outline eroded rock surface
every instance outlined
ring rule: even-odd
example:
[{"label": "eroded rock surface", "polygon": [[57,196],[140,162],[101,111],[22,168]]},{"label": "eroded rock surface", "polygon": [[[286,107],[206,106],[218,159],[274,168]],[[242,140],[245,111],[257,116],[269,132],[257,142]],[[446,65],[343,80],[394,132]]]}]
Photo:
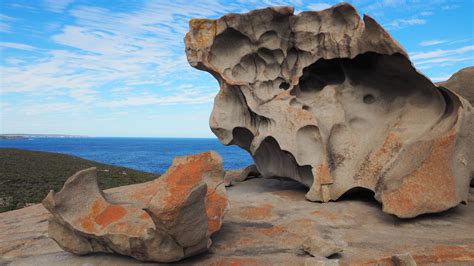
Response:
[{"label": "eroded rock surface", "polygon": [[438,82],[437,85],[445,87],[457,93],[469,101],[473,106],[474,102],[474,66],[470,66],[472,67],[467,67],[460,70],[455,73],[447,80],[442,82]]},{"label": "eroded rock surface", "polygon": [[[380,211],[379,205],[371,199],[371,193],[352,193],[335,202],[316,204],[305,199],[306,188],[293,180],[254,178],[228,188],[227,193],[231,206],[225,216],[222,228],[211,237],[213,242],[209,252],[180,261],[179,265],[318,265],[396,265],[395,257],[399,261],[403,259],[400,254],[410,254],[418,265],[474,265],[474,231],[471,226],[474,219],[474,196],[468,205],[460,205],[443,213],[423,215],[409,220],[399,219]],[[47,237],[48,217],[49,213],[42,205],[38,204],[29,207],[0,214],[0,265],[66,265],[70,266],[97,265],[144,265],[140,262],[125,256],[103,253],[79,256],[63,251],[54,241]],[[302,242],[309,236],[318,236],[324,239],[331,239],[342,248],[343,252],[328,259],[320,257],[312,257],[301,249]],[[136,189],[136,185],[108,189],[104,192],[108,195],[114,197],[132,189]],[[473,187],[470,194],[474,195]]]},{"label": "eroded rock surface", "polygon": [[309,187],[306,199],[324,202],[335,200],[353,188],[365,188],[375,192],[375,198],[383,204],[383,211],[402,217],[413,217],[423,213],[444,211],[467,200],[472,162],[466,159],[473,148],[466,144],[471,137],[465,122],[472,117],[470,104],[449,90],[435,85],[413,67],[405,51],[375,20],[365,14],[362,20],[352,5],[343,3],[319,12],[307,11],[294,16],[292,7],[275,7],[257,10],[243,14],[228,14],[216,20],[196,19],[190,21],[190,30],[185,39],[187,58],[192,66],[210,73],[219,81],[220,90],[215,100],[210,122],[211,129],[223,144],[240,146],[251,154],[260,173],[265,177],[289,177]]},{"label": "eroded rock surface", "polygon": [[100,190],[97,183],[95,167],[77,173],[68,179],[59,193],[50,192],[42,203],[52,215],[49,219],[48,234],[64,250],[80,255],[97,252],[117,253],[133,257],[144,261],[173,262],[206,251],[211,245],[210,236],[221,228],[224,213],[228,205],[225,189],[222,180],[224,173],[220,156],[213,151],[199,154],[175,158],[172,165],[165,174],[153,181],[130,186],[118,193],[105,193]]},{"label": "eroded rock surface", "polygon": [[[460,70],[455,73],[446,81],[437,83],[437,85],[445,87],[452,91],[457,93],[469,101],[474,106],[474,67],[467,67]],[[474,115],[472,115],[469,120],[466,127],[464,134],[469,135],[467,138],[468,142],[464,144],[472,148],[468,152],[467,161],[471,162],[470,166],[471,170],[471,186],[474,187],[474,162],[474,142]]]},{"label": "eroded rock surface", "polygon": [[257,166],[253,164],[241,169],[229,170],[225,172],[224,181],[224,183],[226,187],[231,186],[244,181],[248,179],[260,177],[260,173],[258,171],[256,167]]}]

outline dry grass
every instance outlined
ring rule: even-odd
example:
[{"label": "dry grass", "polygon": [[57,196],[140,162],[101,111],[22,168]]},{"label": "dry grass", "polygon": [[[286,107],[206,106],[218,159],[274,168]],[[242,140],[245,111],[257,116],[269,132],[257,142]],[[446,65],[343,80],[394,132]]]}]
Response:
[{"label": "dry grass", "polygon": [[68,177],[72,175],[77,171],[91,167],[97,167],[97,175],[100,188],[103,189],[148,181],[156,178],[159,175],[139,171],[121,167],[117,167],[88,160],[73,156],[63,154],[15,149],[0,149],[0,212],[21,208],[29,204],[41,202],[50,190],[59,191]]}]

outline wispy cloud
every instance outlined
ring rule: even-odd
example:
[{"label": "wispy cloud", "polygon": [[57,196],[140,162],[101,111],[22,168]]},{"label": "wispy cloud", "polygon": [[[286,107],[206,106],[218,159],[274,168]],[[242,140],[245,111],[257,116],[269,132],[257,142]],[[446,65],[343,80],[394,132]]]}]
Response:
[{"label": "wispy cloud", "polygon": [[437,39],[433,40],[429,40],[425,41],[419,43],[420,46],[431,46],[436,45],[443,44],[449,41],[447,40],[442,40]]},{"label": "wispy cloud", "polygon": [[76,112],[80,110],[84,111],[83,110],[87,108],[87,106],[81,106],[68,102],[56,102],[52,103],[33,103],[19,108],[15,111],[21,114],[29,116],[37,116],[50,113],[67,113]]},{"label": "wispy cloud", "polygon": [[420,69],[426,69],[434,67],[447,66],[451,65],[454,63],[466,61],[470,61],[474,63],[474,53],[471,51],[474,51],[474,45],[470,45],[454,49],[438,49],[433,51],[425,52],[415,52],[410,54],[410,58],[414,61],[415,65]]},{"label": "wispy cloud", "polygon": [[35,48],[35,47],[28,45],[20,43],[6,42],[0,42],[0,47],[3,48],[9,48],[23,50],[31,51],[37,48]]},{"label": "wispy cloud", "polygon": [[416,18],[413,18],[409,19],[398,19],[394,20],[387,24],[386,25],[387,28],[392,29],[399,29],[404,28],[408,26],[418,25],[422,25],[426,24],[426,20],[424,19]]},{"label": "wispy cloud", "polygon": [[453,10],[459,8],[459,5],[445,5],[441,7],[443,11],[444,10]]},{"label": "wispy cloud", "polygon": [[125,98],[116,100],[111,100],[104,102],[99,103],[98,106],[111,108],[124,107],[140,106],[149,105],[159,105],[190,104],[199,104],[210,103],[214,99],[215,93],[204,95],[201,93],[193,93],[191,94],[179,94],[167,96],[151,95],[150,94],[138,95],[129,96]]},{"label": "wispy cloud", "polygon": [[472,38],[463,38],[461,39],[435,39],[423,41],[418,44],[421,46],[432,46],[439,45],[448,46],[456,44],[464,43],[468,42],[472,40]]},{"label": "wispy cloud", "polygon": [[10,23],[12,23],[15,19],[11,17],[1,14],[0,15],[0,32],[11,32],[11,27]]},{"label": "wispy cloud", "polygon": [[331,5],[327,3],[319,2],[321,3],[314,3],[310,4],[307,6],[308,10],[312,10],[317,11],[326,9],[331,7]]},{"label": "wispy cloud", "polygon": [[366,7],[366,10],[371,11],[375,11],[387,8],[395,8],[393,7],[401,8],[405,7],[407,5],[407,1],[405,0],[382,0],[380,1],[371,1],[371,4]]},{"label": "wispy cloud", "polygon": [[[149,2],[144,6],[130,12],[112,12],[104,8],[81,6],[69,11],[75,20],[73,24],[65,25],[59,34],[52,36],[52,40],[66,49],[49,50],[39,57],[28,60],[28,64],[9,66],[2,66],[0,70],[4,75],[2,82],[2,92],[28,92],[42,94],[66,94],[80,101],[90,101],[98,94],[91,91],[107,90],[109,86],[127,87],[147,84],[148,90],[162,90],[165,82],[169,80],[183,80],[183,76],[189,80],[204,74],[196,71],[188,65],[184,52],[183,36],[188,31],[188,20],[192,17],[213,17],[232,10],[214,1],[202,1],[194,5],[192,9],[188,8],[186,3],[178,1],[172,2]],[[30,46],[11,43],[2,43],[4,47],[29,50],[34,48]],[[87,97],[80,96],[84,90],[88,90]]]},{"label": "wispy cloud", "polygon": [[74,0],[44,0],[44,4],[47,10],[48,9],[50,11],[59,13],[64,11],[73,1]]},{"label": "wispy cloud", "polygon": [[474,45],[468,45],[470,46],[466,46],[455,49],[451,49],[447,50],[439,49],[434,51],[426,52],[416,52],[411,54],[411,59],[414,60],[426,59],[430,59],[442,56],[455,55],[462,54],[466,52],[473,51],[474,49]]}]

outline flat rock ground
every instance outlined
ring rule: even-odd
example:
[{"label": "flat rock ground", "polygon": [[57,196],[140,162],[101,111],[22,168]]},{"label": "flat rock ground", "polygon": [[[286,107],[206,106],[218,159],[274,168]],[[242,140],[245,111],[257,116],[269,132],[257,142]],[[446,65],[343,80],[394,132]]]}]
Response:
[{"label": "flat rock ground", "polygon": [[[301,244],[307,236],[314,235],[335,240],[345,250],[340,254],[330,257],[331,261],[338,260],[340,264],[392,265],[391,257],[396,254],[410,253],[418,264],[431,264],[474,265],[474,191],[472,187],[468,205],[463,205],[439,214],[424,215],[413,219],[403,220],[382,212],[381,208],[369,192],[348,194],[338,201],[323,204],[308,202],[304,197],[306,189],[294,181],[256,178],[236,185],[227,189],[231,204],[221,231],[213,235],[213,244],[209,252],[180,262],[179,264],[234,265],[317,265],[320,259],[313,258],[301,250]],[[55,243],[47,237],[47,211],[40,205],[34,205],[29,207],[0,214],[0,264],[27,265],[106,265],[132,264],[140,262],[126,257],[108,254],[97,254],[85,256],[76,256],[61,250]],[[118,194],[122,188],[116,188],[108,191]]]}]

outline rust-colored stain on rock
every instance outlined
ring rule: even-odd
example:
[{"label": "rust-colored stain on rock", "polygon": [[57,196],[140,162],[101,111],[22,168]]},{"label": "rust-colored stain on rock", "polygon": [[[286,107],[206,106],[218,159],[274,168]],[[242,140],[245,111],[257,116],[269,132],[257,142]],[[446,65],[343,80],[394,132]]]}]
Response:
[{"label": "rust-colored stain on rock", "polygon": [[[163,200],[163,204],[164,208],[169,208],[180,205],[186,197],[185,197],[193,187],[197,185],[202,179],[203,173],[211,170],[208,162],[211,158],[209,153],[204,153],[203,156],[189,156],[188,163],[184,164],[179,164],[175,167],[170,169],[165,178],[160,180],[165,183],[160,186],[167,186],[168,194]],[[180,177],[182,178],[175,178]]]},{"label": "rust-colored stain on rock", "polygon": [[428,157],[417,170],[403,179],[403,183],[398,188],[391,191],[384,191],[382,195],[382,200],[384,208],[395,214],[414,215],[419,212],[419,208],[426,208],[441,211],[447,209],[453,202],[458,201],[454,188],[456,187],[453,183],[455,179],[452,172],[451,163],[452,155],[456,138],[456,132],[453,130],[446,136],[439,139],[434,142],[432,150]]},{"label": "rust-colored stain on rock", "polygon": [[458,246],[438,246],[434,248],[432,252],[424,254],[415,255],[413,256],[416,262],[421,265],[426,264],[434,263],[459,262],[469,262],[467,261],[474,262],[474,245],[460,245]]},{"label": "rust-colored stain on rock", "polygon": [[387,161],[388,161],[398,154],[402,146],[396,134],[392,132],[390,132],[384,142],[380,149],[373,153],[371,153],[361,166],[355,178],[358,180],[359,184],[365,187],[375,187],[377,178],[373,178],[380,176],[382,172],[383,168]]},{"label": "rust-colored stain on rock", "polygon": [[263,205],[256,207],[246,207],[241,210],[239,214],[241,218],[247,219],[250,220],[261,220],[268,219],[272,218],[273,214],[272,215],[273,205],[269,204],[263,204]]},{"label": "rust-colored stain on rock", "polygon": [[333,180],[330,174],[330,171],[328,166],[326,163],[322,163],[317,169],[316,176],[318,180],[320,185],[331,184],[333,183]]},{"label": "rust-colored stain on rock", "polygon": [[315,211],[311,213],[316,216],[325,218],[329,220],[335,221],[335,220],[339,219],[339,216],[336,214],[332,212],[324,211]]},{"label": "rust-colored stain on rock", "polygon": [[224,258],[217,261],[213,262],[208,265],[212,266],[255,266],[260,265],[256,259],[250,258]]},{"label": "rust-colored stain on rock", "polygon": [[116,205],[110,205],[96,217],[95,218],[96,223],[102,226],[102,228],[103,228],[109,225],[109,224],[118,220],[125,216],[127,214],[127,210],[124,208],[120,206]]},{"label": "rust-colored stain on rock", "polygon": [[[194,49],[203,48],[212,45],[216,32],[217,28],[215,20],[201,19],[193,19],[189,21],[189,26],[194,32],[194,42],[185,41],[188,44],[192,44]],[[189,38],[189,34],[188,36],[187,38]]]},{"label": "rust-colored stain on rock", "polygon": [[[65,250],[78,254],[85,254],[99,252],[114,252],[133,257],[139,260],[165,262],[173,262],[194,254],[206,251],[209,247],[205,245],[194,246],[198,243],[211,243],[210,236],[220,229],[228,203],[224,186],[220,186],[224,173],[221,157],[213,151],[195,155],[178,157],[166,173],[153,181],[129,186],[126,190],[118,190],[113,193],[102,192],[98,186],[96,168],[85,169],[70,177],[59,193],[51,192],[43,202],[44,206],[57,218],[49,227],[49,235]],[[85,195],[65,202],[61,202],[65,197],[79,194]],[[77,245],[76,237],[82,242],[89,241],[91,245]],[[187,253],[182,250],[193,246],[193,252]],[[190,206],[196,207],[197,212],[189,211]],[[57,227],[66,227],[64,231]],[[190,222],[192,228],[186,225]],[[151,245],[155,248],[145,248]],[[57,208],[60,203],[62,208]]]},{"label": "rust-colored stain on rock", "polygon": [[206,198],[206,211],[208,218],[208,234],[212,234],[220,229],[222,224],[221,217],[223,217],[228,202],[227,198],[219,194],[215,189],[208,187]]},{"label": "rust-colored stain on rock", "polygon": [[287,231],[287,230],[284,226],[280,225],[274,225],[268,228],[259,228],[259,231],[263,234],[269,237],[273,237],[281,235]]}]

